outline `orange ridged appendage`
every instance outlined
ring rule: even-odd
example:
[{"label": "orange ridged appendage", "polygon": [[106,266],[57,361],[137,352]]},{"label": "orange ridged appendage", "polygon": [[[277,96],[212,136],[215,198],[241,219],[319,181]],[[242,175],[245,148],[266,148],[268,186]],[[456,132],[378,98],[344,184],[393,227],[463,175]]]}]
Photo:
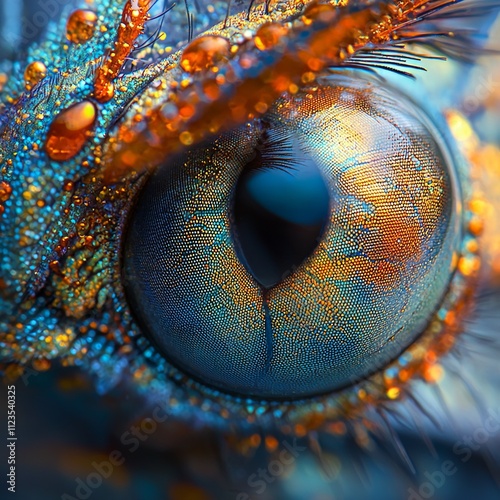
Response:
[{"label": "orange ridged appendage", "polygon": [[150,0],[129,0],[125,6],[115,42],[114,48],[97,71],[94,86],[94,94],[97,100],[101,102],[108,102],[114,95],[113,81],[117,76],[126,60],[134,48],[134,45],[137,39],[144,31],[145,24],[149,17]]}]

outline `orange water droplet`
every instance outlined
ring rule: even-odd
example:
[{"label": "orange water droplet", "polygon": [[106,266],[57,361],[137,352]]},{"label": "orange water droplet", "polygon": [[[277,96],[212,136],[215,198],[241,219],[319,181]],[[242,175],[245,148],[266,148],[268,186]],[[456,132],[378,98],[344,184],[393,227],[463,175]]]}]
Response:
[{"label": "orange water droplet", "polygon": [[337,15],[337,8],[329,4],[321,4],[314,2],[307,7],[302,15],[302,19],[303,23],[307,26],[311,24],[316,21],[328,23]]},{"label": "orange water droplet", "polygon": [[229,58],[230,52],[230,42],[224,37],[213,35],[208,35],[196,39],[187,46],[182,55],[180,63],[181,67],[187,72],[192,73],[205,70],[215,66],[220,62],[225,61]]},{"label": "orange water droplet", "polygon": [[287,28],[277,23],[267,23],[262,26],[257,30],[254,41],[255,45],[258,49],[262,51],[267,50],[276,46],[280,41],[284,37],[285,37],[288,31]]},{"label": "orange water droplet", "polygon": [[386,393],[388,398],[392,400],[397,399],[398,399],[401,394],[401,392],[400,388],[396,387],[391,387],[387,389]]},{"label": "orange water droplet", "polygon": [[480,217],[474,216],[476,217],[472,217],[469,223],[469,231],[474,235],[478,236],[482,234],[484,230],[484,222],[482,218]]},{"label": "orange water droplet", "polygon": [[66,35],[67,39],[76,44],[81,44],[87,42],[93,37],[98,19],[96,13],[90,10],[79,9],[73,12],[68,19],[66,30]]},{"label": "orange water droplet", "polygon": [[74,183],[71,181],[66,181],[63,186],[63,190],[66,192],[70,192],[73,191],[74,187]]},{"label": "orange water droplet", "polygon": [[31,90],[34,86],[46,77],[47,73],[47,67],[42,61],[36,61],[31,63],[26,67],[24,75],[25,87],[27,90]]},{"label": "orange water droplet", "polygon": [[186,146],[192,145],[194,141],[192,134],[189,132],[185,131],[181,133],[179,138],[181,143]]},{"label": "orange water droplet", "polygon": [[279,445],[279,441],[273,436],[270,435],[265,437],[265,444],[266,448],[269,452],[273,452],[277,449]]},{"label": "orange water droplet", "polygon": [[10,197],[12,193],[12,187],[6,182],[1,180],[0,185],[0,216],[4,214],[5,208],[2,204],[7,201]]},{"label": "orange water droplet", "polygon": [[49,269],[54,273],[59,276],[63,276],[63,274],[61,270],[60,263],[58,260],[54,260],[49,263]]},{"label": "orange water droplet", "polygon": [[424,371],[424,378],[427,382],[432,383],[436,383],[440,381],[443,377],[444,375],[444,371],[443,369],[440,365],[436,364],[425,368]]},{"label": "orange water droplet", "polygon": [[89,101],[84,101],[71,106],[63,111],[55,118],[50,127],[47,137],[45,148],[48,155],[52,160],[59,161],[65,161],[70,159],[80,152],[86,142],[95,123],[97,112],[95,105]]},{"label": "orange water droplet", "polygon": [[51,368],[51,364],[49,360],[42,358],[38,359],[34,359],[32,362],[32,365],[35,370],[40,371],[46,371]]},{"label": "orange water droplet", "polygon": [[4,73],[0,73],[0,92],[2,91],[5,85],[8,81],[8,76]]},{"label": "orange water droplet", "polygon": [[203,83],[203,90],[205,95],[211,100],[216,100],[220,95],[220,91],[219,86],[216,81],[212,80],[208,80]]},{"label": "orange water droplet", "polygon": [[12,187],[6,182],[1,180],[0,185],[0,202],[5,202],[10,198],[12,191]]},{"label": "orange water droplet", "polygon": [[478,272],[481,266],[481,261],[479,257],[475,256],[470,256],[468,257],[464,257],[460,258],[458,265],[458,269],[463,275],[468,277],[473,276]]}]

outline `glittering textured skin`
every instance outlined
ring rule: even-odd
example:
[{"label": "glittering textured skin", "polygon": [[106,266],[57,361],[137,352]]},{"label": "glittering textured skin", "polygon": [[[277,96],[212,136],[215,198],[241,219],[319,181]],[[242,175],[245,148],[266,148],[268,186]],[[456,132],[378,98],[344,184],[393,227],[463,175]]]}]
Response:
[{"label": "glittering textured skin", "polygon": [[[131,48],[122,46],[116,60],[111,52],[125,32],[126,43],[133,44],[146,19],[144,2],[102,0],[91,3],[98,19],[92,39],[78,43],[68,41],[67,22],[70,10],[44,42],[30,48],[27,58],[14,64],[8,80],[2,78],[0,128],[1,132],[0,227],[0,354],[8,377],[18,375],[26,365],[45,370],[55,358],[64,364],[81,366],[96,375],[100,392],[129,377],[135,389],[150,399],[165,402],[173,416],[201,421],[209,425],[276,425],[293,430],[291,424],[313,427],[332,420],[362,415],[379,402],[399,398],[409,379],[420,376],[433,381],[437,359],[451,348],[471,298],[473,284],[480,267],[475,227],[469,220],[481,214],[474,188],[464,191],[463,238],[455,244],[457,272],[450,279],[445,297],[421,317],[436,309],[418,340],[382,371],[348,389],[300,402],[260,401],[229,394],[192,379],[163,357],[144,335],[130,312],[121,281],[119,251],[132,202],[148,177],[141,173],[145,164],[163,164],[168,153],[217,131],[231,108],[232,125],[265,113],[281,93],[299,94],[302,87],[311,83],[326,64],[342,65],[358,49],[367,45],[359,30],[347,29],[350,22],[369,29],[372,43],[388,41],[401,26],[411,31],[411,23],[447,1],[386,2],[379,8],[357,10],[370,2],[348,2],[346,9],[336,12],[337,3],[303,18],[303,3],[283,2],[266,17],[263,5],[257,5],[248,21],[245,14],[229,18],[225,33],[238,55],[228,60],[237,77],[217,80],[213,67],[192,77],[178,64],[183,54],[166,43],[139,53],[161,61],[136,71],[133,62],[122,76],[114,61],[124,62]],[[405,236],[413,242],[410,253],[400,252],[391,234],[380,235],[382,263],[404,270],[423,287],[425,269],[411,269],[411,257],[432,258],[443,265],[429,293],[437,298],[444,291],[446,273],[450,273],[450,241],[443,240],[440,245],[427,245],[434,235],[443,234],[460,212],[449,209],[458,201],[443,168],[431,169],[442,163],[436,160],[427,164],[433,185],[442,187],[443,195],[422,220],[428,231],[405,223]],[[47,139],[58,116],[86,100],[95,104],[95,123],[84,129],[87,140],[76,144],[70,136],[72,157],[51,159]],[[364,253],[333,271],[344,281],[360,268],[365,287],[403,286],[396,272],[374,284],[373,241],[360,239]],[[358,200],[388,202],[358,184],[350,173],[340,173],[339,187],[352,187]],[[274,45],[256,32],[267,21],[277,22],[287,30]],[[120,22],[133,4],[140,6],[138,25],[121,27]],[[416,199],[402,205],[395,191],[397,205],[390,208],[407,217],[411,207],[422,206]],[[367,219],[365,223],[376,228],[400,227],[400,220],[390,223]],[[294,67],[294,49],[300,41],[305,32],[301,64]],[[183,14],[172,12],[171,23],[187,32]],[[105,65],[112,71],[103,76],[104,97],[95,92]],[[464,153],[473,168],[481,169],[481,162],[469,151]],[[185,47],[187,41],[174,33],[168,43]],[[74,9],[89,8],[89,2],[72,1]],[[402,183],[408,173],[394,170],[396,178]],[[443,123],[441,132],[447,141],[454,142]],[[56,135],[67,139],[68,122]],[[327,51],[323,36],[335,39]],[[105,170],[119,175],[111,184]],[[394,262],[387,262],[386,253],[398,255]],[[209,97],[197,101],[192,82],[199,94]],[[208,33],[221,35],[221,24]],[[260,100],[260,92],[269,89],[266,99]],[[393,8],[407,3],[407,12]],[[213,123],[206,120],[207,113],[215,118]],[[286,64],[276,64],[285,54]],[[241,34],[248,29],[249,41]],[[241,101],[246,92],[252,99]]]},{"label": "glittering textured skin", "polygon": [[[301,85],[315,80],[327,67],[349,65],[349,59],[370,46],[374,46],[408,37],[415,40],[419,37],[412,32],[412,27],[440,6],[452,5],[455,0],[419,0],[412,2],[401,0],[373,5],[372,2],[333,0],[320,5],[317,1],[309,2],[304,10],[302,3],[291,0],[283,3],[268,15],[252,17],[242,13],[208,31],[206,37],[222,35],[233,42],[232,57],[216,64],[205,64],[205,71],[185,71],[190,67],[182,64],[193,45],[199,45],[201,39],[194,40],[181,54],[174,54],[173,62],[180,58],[181,64],[172,68],[165,76],[159,92],[153,91],[151,111],[144,119],[147,123],[147,133],[135,123],[122,123],[107,153],[107,177],[113,180],[134,167],[139,157],[146,168],[160,165],[159,159],[172,152],[201,140],[207,136],[265,113],[274,101],[285,92],[296,93]],[[259,29],[278,20],[286,30],[273,44],[262,45]],[[208,54],[215,50],[209,43],[205,49]],[[228,48],[222,43],[221,49],[225,54]],[[242,37],[242,29],[248,36]],[[211,56],[206,61],[217,59]]]},{"label": "glittering textured skin", "polygon": [[337,389],[360,379],[399,355],[422,331],[447,288],[457,260],[452,258],[461,238],[461,195],[453,161],[437,143],[437,133],[410,102],[357,78],[340,77],[288,99],[279,100],[265,117],[270,127],[297,133],[301,149],[314,158],[327,182],[331,202],[329,222],[314,252],[277,285],[266,291],[255,280],[239,257],[234,238],[232,203],[236,181],[255,150],[260,121],[214,140],[213,145],[195,148],[159,169],[144,188],[136,204],[125,245],[125,276],[137,314],[169,359],[202,381],[235,393],[278,399],[304,397]]}]

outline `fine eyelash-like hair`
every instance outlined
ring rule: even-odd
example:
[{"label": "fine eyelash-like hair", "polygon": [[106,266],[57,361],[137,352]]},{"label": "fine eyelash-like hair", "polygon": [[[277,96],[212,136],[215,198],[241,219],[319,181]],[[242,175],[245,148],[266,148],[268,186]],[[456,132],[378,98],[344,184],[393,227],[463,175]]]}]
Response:
[{"label": "fine eyelash-like hair", "polygon": [[253,171],[271,169],[278,169],[286,172],[294,169],[301,159],[295,156],[291,143],[292,135],[284,131],[276,131],[264,122],[262,134],[259,139],[256,148],[256,153],[254,159],[250,161],[246,167],[246,171]]}]

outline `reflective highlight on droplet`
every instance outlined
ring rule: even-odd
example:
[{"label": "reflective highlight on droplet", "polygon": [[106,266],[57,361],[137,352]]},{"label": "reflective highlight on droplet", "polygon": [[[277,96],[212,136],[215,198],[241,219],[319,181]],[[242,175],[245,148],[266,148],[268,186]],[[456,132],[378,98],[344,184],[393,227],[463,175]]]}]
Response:
[{"label": "reflective highlight on droplet", "polygon": [[90,10],[79,9],[73,12],[68,19],[66,30],[66,36],[69,41],[76,44],[82,44],[89,41],[94,35],[96,26],[98,19],[96,13]]},{"label": "reflective highlight on droplet", "polygon": [[31,90],[33,87],[47,76],[47,67],[43,62],[39,61],[34,61],[27,66],[24,74],[25,86],[26,90]]},{"label": "reflective highlight on droplet", "polygon": [[97,117],[97,111],[95,105],[89,101],[83,101],[68,108],[60,113],[53,121],[48,131],[45,149],[48,155],[52,160],[61,161],[65,161],[70,159],[77,155],[82,149],[86,143],[93,128]]},{"label": "reflective highlight on droplet", "polygon": [[276,23],[269,23],[265,24],[258,29],[255,36],[255,45],[259,50],[264,51],[274,47],[280,42],[281,38],[285,36],[288,31],[286,27],[280,24]]},{"label": "reflective highlight on droplet", "polygon": [[182,55],[180,63],[181,67],[188,73],[194,73],[200,71],[207,70],[217,65],[220,62],[228,59],[230,52],[230,43],[226,38],[219,36],[211,35],[207,35],[194,40],[187,46]]}]

